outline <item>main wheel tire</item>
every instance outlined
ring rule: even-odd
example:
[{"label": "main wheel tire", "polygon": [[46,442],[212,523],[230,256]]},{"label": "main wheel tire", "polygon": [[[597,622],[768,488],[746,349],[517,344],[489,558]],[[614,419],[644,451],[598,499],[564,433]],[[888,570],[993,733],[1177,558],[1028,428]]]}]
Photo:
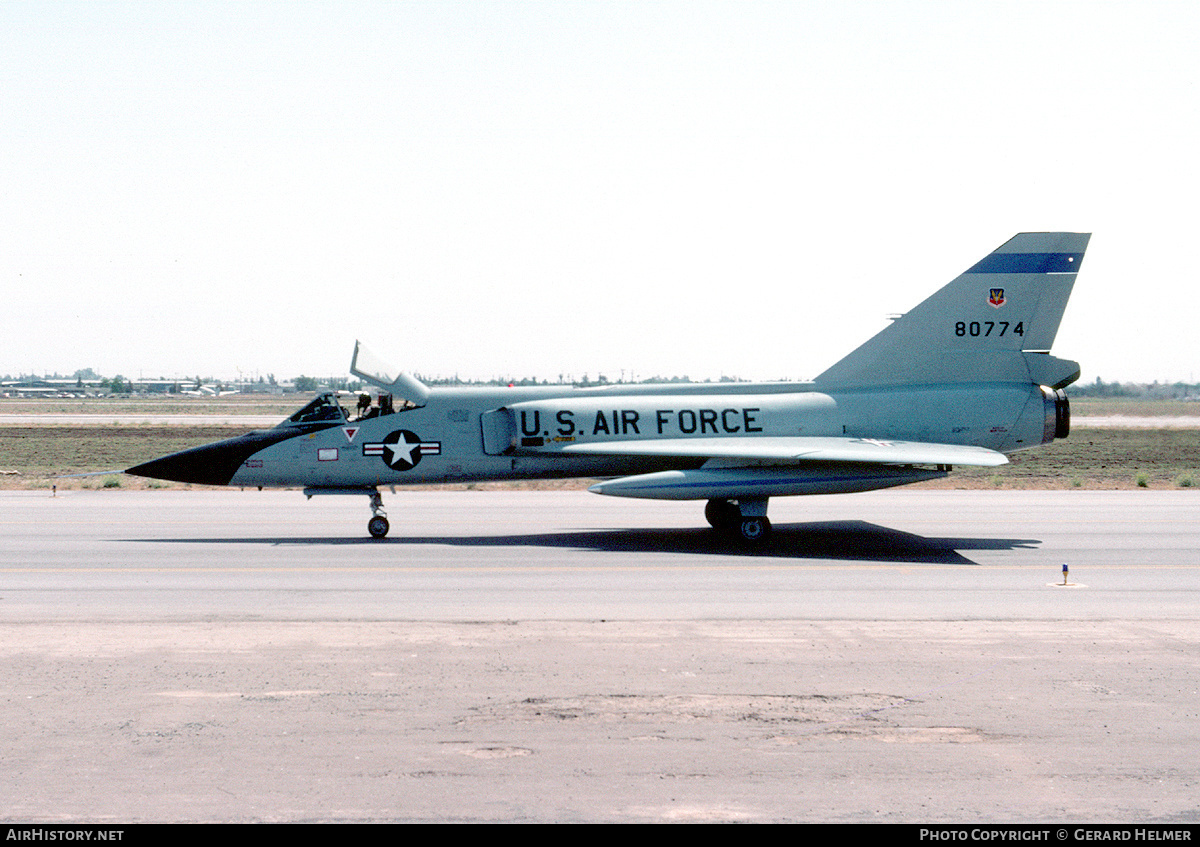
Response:
[{"label": "main wheel tire", "polygon": [[771,533],[771,523],[766,517],[751,517],[742,519],[738,526],[738,536],[740,541],[749,545],[760,546],[766,543]]},{"label": "main wheel tire", "polygon": [[390,526],[387,518],[380,516],[375,516],[370,519],[368,523],[368,531],[373,538],[380,539],[385,537],[388,533]]},{"label": "main wheel tire", "polygon": [[705,504],[705,518],[713,528],[723,532],[735,530],[740,520],[740,513],[737,506],[727,500],[711,499]]}]

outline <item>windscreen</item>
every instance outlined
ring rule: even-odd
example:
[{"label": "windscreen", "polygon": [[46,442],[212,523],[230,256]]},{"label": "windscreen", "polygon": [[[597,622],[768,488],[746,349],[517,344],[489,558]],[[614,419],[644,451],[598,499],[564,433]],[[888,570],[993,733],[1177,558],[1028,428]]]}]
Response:
[{"label": "windscreen", "polygon": [[319,396],[278,425],[278,427],[288,427],[303,424],[308,424],[324,422],[343,422],[348,416],[346,410],[342,407],[333,394],[327,393]]}]

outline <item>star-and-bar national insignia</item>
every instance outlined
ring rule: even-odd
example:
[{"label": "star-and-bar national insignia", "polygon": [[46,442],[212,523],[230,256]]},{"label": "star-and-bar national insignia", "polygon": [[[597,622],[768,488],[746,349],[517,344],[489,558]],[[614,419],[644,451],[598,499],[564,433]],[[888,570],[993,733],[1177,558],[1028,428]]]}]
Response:
[{"label": "star-and-bar national insignia", "polygon": [[854,443],[861,443],[868,444],[879,447],[891,447],[895,446],[896,442],[869,438],[857,438],[850,440]]},{"label": "star-and-bar national insignia", "polygon": [[992,288],[989,293],[988,304],[995,308],[998,308],[1004,305],[1006,301],[1004,288]]},{"label": "star-and-bar national insignia", "polygon": [[424,455],[441,455],[441,442],[424,442],[413,432],[406,430],[399,430],[391,433],[380,442],[363,444],[362,451],[363,456],[380,456],[391,469],[401,471],[408,470],[416,466]]}]

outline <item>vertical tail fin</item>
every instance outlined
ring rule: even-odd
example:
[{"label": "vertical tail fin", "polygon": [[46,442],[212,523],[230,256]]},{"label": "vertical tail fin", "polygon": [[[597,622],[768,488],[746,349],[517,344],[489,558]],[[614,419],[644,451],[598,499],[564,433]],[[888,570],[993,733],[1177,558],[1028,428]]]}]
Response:
[{"label": "vertical tail fin", "polygon": [[972,382],[1019,381],[1062,387],[1078,377],[1078,364],[1045,355],[1053,343],[1091,234],[1087,233],[1020,233],[817,377],[815,382],[821,386],[854,387]]}]

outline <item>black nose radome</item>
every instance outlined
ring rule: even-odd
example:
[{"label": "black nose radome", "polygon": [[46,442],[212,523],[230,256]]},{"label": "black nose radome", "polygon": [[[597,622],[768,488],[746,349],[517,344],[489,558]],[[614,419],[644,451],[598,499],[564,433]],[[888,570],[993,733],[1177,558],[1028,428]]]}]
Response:
[{"label": "black nose radome", "polygon": [[227,485],[238,468],[253,454],[273,444],[296,435],[295,431],[271,431],[253,432],[235,438],[200,446],[164,456],[127,469],[124,473],[140,476],[180,482],[214,485]]}]

